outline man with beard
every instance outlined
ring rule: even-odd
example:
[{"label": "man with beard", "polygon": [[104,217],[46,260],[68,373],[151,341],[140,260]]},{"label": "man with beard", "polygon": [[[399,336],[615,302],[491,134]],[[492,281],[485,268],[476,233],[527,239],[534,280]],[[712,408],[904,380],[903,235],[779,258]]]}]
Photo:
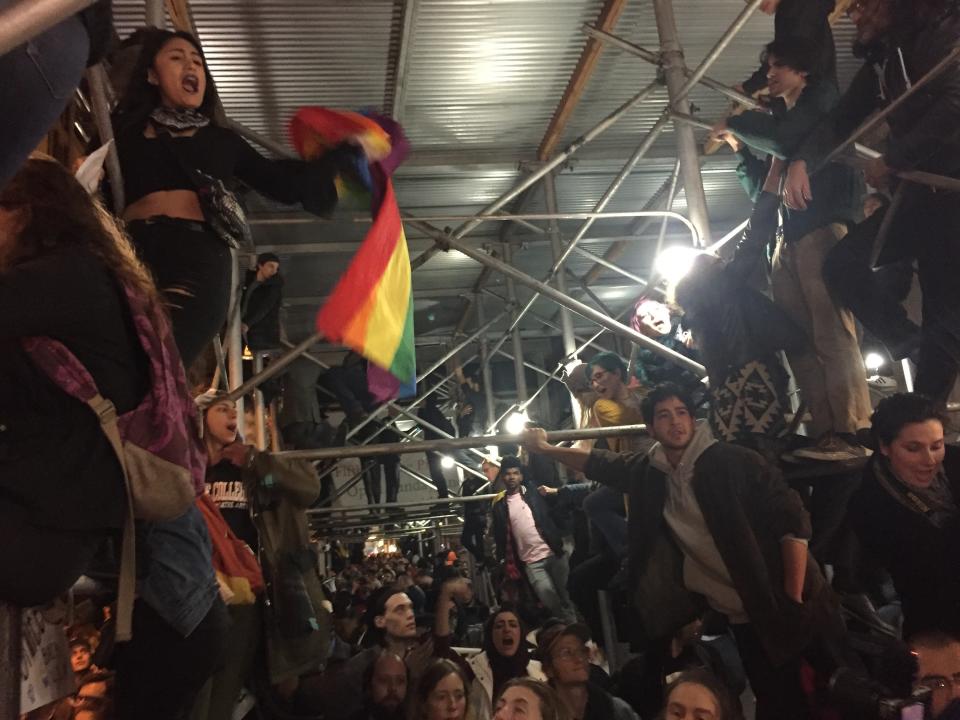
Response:
[{"label": "man with beard", "polygon": [[376,658],[365,673],[363,688],[364,708],[353,716],[352,720],[402,720],[405,715],[405,703],[408,685],[408,670],[402,659],[394,653],[384,650]]},{"label": "man with beard", "polygon": [[[887,212],[879,211],[852,230],[827,259],[824,270],[828,285],[865,325],[886,344],[895,360],[915,356],[918,366],[915,389],[944,403],[957,378],[960,359],[960,254],[960,204],[953,193],[895,180],[894,172],[916,170],[960,178],[960,69],[957,62],[911,96],[886,118],[890,131],[885,154],[870,161],[866,171],[867,183],[876,188],[893,188],[895,198]],[[954,0],[857,0],[847,11],[857,30],[855,52],[866,60],[841,100],[792,155],[782,196],[789,207],[804,211],[813,197],[809,177],[835,147],[874,111],[886,107],[905,94],[960,44],[960,8]],[[923,297],[923,327],[919,334],[897,299],[884,290],[871,266],[873,260],[880,265],[916,258]]]},{"label": "man with beard", "polygon": [[681,388],[666,383],[654,389],[643,402],[643,417],[656,443],[647,453],[619,454],[597,449],[590,451],[549,445],[542,429],[528,429],[523,441],[530,452],[543,454],[629,495],[629,575],[636,608],[646,637],[662,647],[675,632],[709,607],[726,616],[734,631],[748,677],[756,695],[758,720],[805,718],[807,703],[799,675],[804,658],[829,675],[836,666],[828,642],[842,633],[842,625],[819,567],[806,551],[811,525],[798,495],[753,451],[714,439],[706,423],[695,424],[689,399]]}]

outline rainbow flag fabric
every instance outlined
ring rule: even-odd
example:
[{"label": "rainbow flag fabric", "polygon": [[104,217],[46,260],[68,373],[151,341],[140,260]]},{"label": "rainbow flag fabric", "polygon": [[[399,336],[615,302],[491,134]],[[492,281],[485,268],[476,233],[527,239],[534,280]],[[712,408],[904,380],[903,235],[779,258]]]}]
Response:
[{"label": "rainbow flag fabric", "polygon": [[415,391],[416,365],[414,335],[411,268],[406,240],[390,176],[408,151],[409,147],[400,127],[390,119],[353,112],[311,107],[297,111],[290,125],[292,139],[300,155],[307,159],[314,159],[343,142],[350,142],[362,149],[370,170],[373,223],[345,272],[341,276],[326,303],[320,308],[316,320],[316,329],[332,342],[340,342],[368,359],[368,385],[376,401],[382,401]]}]

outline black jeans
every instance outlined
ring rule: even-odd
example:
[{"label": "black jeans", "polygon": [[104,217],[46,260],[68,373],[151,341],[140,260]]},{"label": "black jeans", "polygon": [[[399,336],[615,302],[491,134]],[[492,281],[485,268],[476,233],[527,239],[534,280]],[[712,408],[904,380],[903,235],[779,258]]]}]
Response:
[{"label": "black jeans", "polygon": [[116,662],[115,716],[117,720],[185,720],[199,692],[223,661],[230,623],[225,605],[217,598],[207,615],[188,637],[184,637],[167,624],[153,609],[140,600],[136,601],[133,617],[133,641],[117,645]]},{"label": "black jeans", "polygon": [[449,497],[449,492],[441,461],[442,456],[441,453],[433,451],[426,452],[429,469],[431,479],[436,487],[437,491],[438,497],[443,498]]},{"label": "black jeans", "polygon": [[[919,358],[915,390],[941,401],[946,400],[956,380],[960,361],[960,247],[960,205],[957,194],[949,192],[934,192],[918,186],[908,186],[901,204],[891,221],[885,245],[877,262],[883,267],[916,260],[923,299],[923,325],[919,340]],[[886,345],[895,356],[904,357],[917,340],[917,328],[908,318],[895,292],[890,291],[889,278],[873,271],[869,263],[874,242],[884,215],[879,211],[866,221],[857,226],[834,248],[824,264],[825,280],[838,299],[851,309],[860,321]]]},{"label": "black jeans", "polygon": [[231,271],[231,257],[228,247],[209,230],[200,229],[199,223],[168,218],[160,218],[147,221],[133,221],[127,225],[138,255],[151,272],[159,289],[168,305],[176,343],[185,367],[189,367],[199,356],[225,323],[230,299]]},{"label": "black jeans", "polygon": [[467,510],[464,520],[464,525],[461,536],[461,543],[474,557],[478,563],[484,563],[485,559],[484,548],[484,539],[487,527],[485,517],[483,516],[471,516]]},{"label": "black jeans", "polygon": [[609,552],[601,552],[578,564],[571,572],[568,582],[568,590],[572,600],[580,611],[591,631],[591,636],[602,646],[605,639],[601,617],[601,610],[599,602],[598,591],[606,588],[619,569],[622,559]]}]

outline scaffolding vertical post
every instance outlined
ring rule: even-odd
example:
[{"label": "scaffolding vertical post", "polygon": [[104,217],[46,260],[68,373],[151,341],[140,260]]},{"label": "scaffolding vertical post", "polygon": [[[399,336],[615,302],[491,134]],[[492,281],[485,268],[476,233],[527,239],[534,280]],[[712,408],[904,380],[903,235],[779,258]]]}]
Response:
[{"label": "scaffolding vertical post", "polygon": [[[232,285],[230,309],[227,328],[228,389],[234,390],[243,384],[243,341],[241,323],[241,282],[240,259],[238,253],[234,248],[231,252],[232,270]],[[242,396],[235,399],[238,416],[242,427],[244,415],[244,401]]]},{"label": "scaffolding vertical post", "polygon": [[[490,364],[491,356],[489,352],[489,344],[485,332],[479,337],[480,353],[480,358],[486,409],[485,427],[490,428],[495,424],[495,400],[493,392],[492,375]],[[474,305],[476,309],[478,326],[483,327],[485,323],[485,311],[483,303],[484,299],[479,291],[474,298]]]},{"label": "scaffolding vertical post", "polygon": [[[517,396],[520,402],[526,401],[528,396],[523,358],[522,338],[519,327],[516,309],[514,309],[514,326],[511,332],[514,360],[514,365]],[[512,278],[507,278],[507,284],[508,300],[515,308],[517,304],[516,288]],[[513,247],[508,243],[503,243],[502,256],[506,265],[513,265]]]},{"label": "scaffolding vertical post", "polygon": [[[263,451],[267,449],[266,426],[265,417],[266,411],[263,394],[258,386],[254,391],[254,403],[255,423],[256,441],[257,449]],[[258,352],[254,352],[254,365],[253,370],[255,376],[264,370],[264,360],[266,353]]]},{"label": "scaffolding vertical post", "polygon": [[153,27],[161,29],[165,29],[165,5],[164,0],[145,0],[145,25],[149,27]]},{"label": "scaffolding vertical post", "polygon": [[[109,96],[108,91],[108,78],[102,64],[97,64],[87,70],[87,78],[93,114],[102,145],[113,140],[113,131]],[[111,192],[114,212],[118,217],[122,215],[125,205],[124,187],[118,155],[115,143],[109,148],[105,164],[111,187]]]},{"label": "scaffolding vertical post", "polygon": [[[572,315],[566,307],[560,306],[560,321],[564,354],[570,355],[576,348]],[[554,215],[559,212],[556,192],[555,173],[551,173],[544,178],[543,183],[547,212]],[[558,221],[552,218],[548,225],[553,259],[556,264],[564,255],[564,248],[561,240]],[[567,294],[566,274],[561,270],[556,273],[556,286],[559,291]]]},{"label": "scaffolding vertical post", "polygon": [[[679,38],[673,9],[672,0],[652,0],[661,47],[661,57],[671,105],[674,111],[690,114],[689,102],[683,93],[687,80],[687,70]],[[710,242],[709,219],[700,168],[698,147],[692,126],[674,120],[674,130],[690,219],[699,232],[701,245],[706,247]]]}]

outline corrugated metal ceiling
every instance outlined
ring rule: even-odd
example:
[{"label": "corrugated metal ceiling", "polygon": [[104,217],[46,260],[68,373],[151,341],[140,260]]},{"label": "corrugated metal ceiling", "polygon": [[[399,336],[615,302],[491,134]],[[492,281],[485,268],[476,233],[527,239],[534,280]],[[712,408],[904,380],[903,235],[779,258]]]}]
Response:
[{"label": "corrugated metal ceiling", "polygon": [[[399,171],[396,184],[400,206],[415,215],[473,214],[515,184],[520,161],[531,161],[587,40],[580,25],[596,22],[603,0],[191,0],[191,10],[228,115],[252,129],[285,143],[285,126],[294,109],[307,104],[349,108],[382,107],[394,94],[405,2],[412,3],[414,18],[406,49],[402,120],[415,149],[411,163]],[[662,111],[666,95],[662,91],[632,111],[574,160],[556,179],[560,211],[590,211],[625,160]],[[614,48],[607,48],[564,134],[561,147],[583,133],[655,77],[655,67]],[[291,336],[306,332],[313,309],[349,260],[349,253],[296,254],[296,262],[285,262]],[[674,0],[675,12],[688,66],[695,67],[743,7],[742,0]],[[712,222],[720,234],[746,216],[750,209],[732,171],[735,164],[728,153],[709,160],[703,175]],[[667,130],[606,209],[613,211],[639,210],[673,170],[673,133]],[[414,288],[421,303],[470,289],[480,269],[473,261],[449,253],[436,256],[414,275]],[[760,49],[772,36],[772,19],[757,13],[708,74],[730,84],[743,80],[757,66]],[[357,242],[364,226],[340,222],[255,226],[257,244],[284,247],[304,243]],[[613,32],[654,51],[658,44],[652,6],[647,0],[630,1]],[[122,37],[143,23],[143,0],[114,0],[118,29]],[[550,265],[549,247],[539,242],[516,255],[517,265],[539,278]],[[722,116],[729,102],[718,94],[698,87],[690,96],[698,114],[707,119]],[[856,65],[849,52],[852,28],[845,19],[836,28],[841,85],[847,82]],[[650,264],[651,243],[641,243],[621,260],[632,271],[644,276]],[[256,218],[295,217],[300,213],[259,199],[251,205]],[[467,238],[478,245],[497,241],[502,224],[486,223]],[[628,222],[597,222],[587,237],[605,237],[622,233]],[[532,212],[544,212],[543,194],[534,191],[526,208]],[[578,276],[590,268],[590,261],[574,255],[570,267]],[[408,229],[413,255],[427,246],[418,232]],[[609,289],[599,288],[612,300],[624,292],[620,279]],[[516,240],[541,240],[520,227],[513,235]],[[591,250],[601,254],[611,241],[589,242]],[[573,235],[579,222],[563,222],[563,233]],[[681,192],[673,209],[686,211]]]}]

